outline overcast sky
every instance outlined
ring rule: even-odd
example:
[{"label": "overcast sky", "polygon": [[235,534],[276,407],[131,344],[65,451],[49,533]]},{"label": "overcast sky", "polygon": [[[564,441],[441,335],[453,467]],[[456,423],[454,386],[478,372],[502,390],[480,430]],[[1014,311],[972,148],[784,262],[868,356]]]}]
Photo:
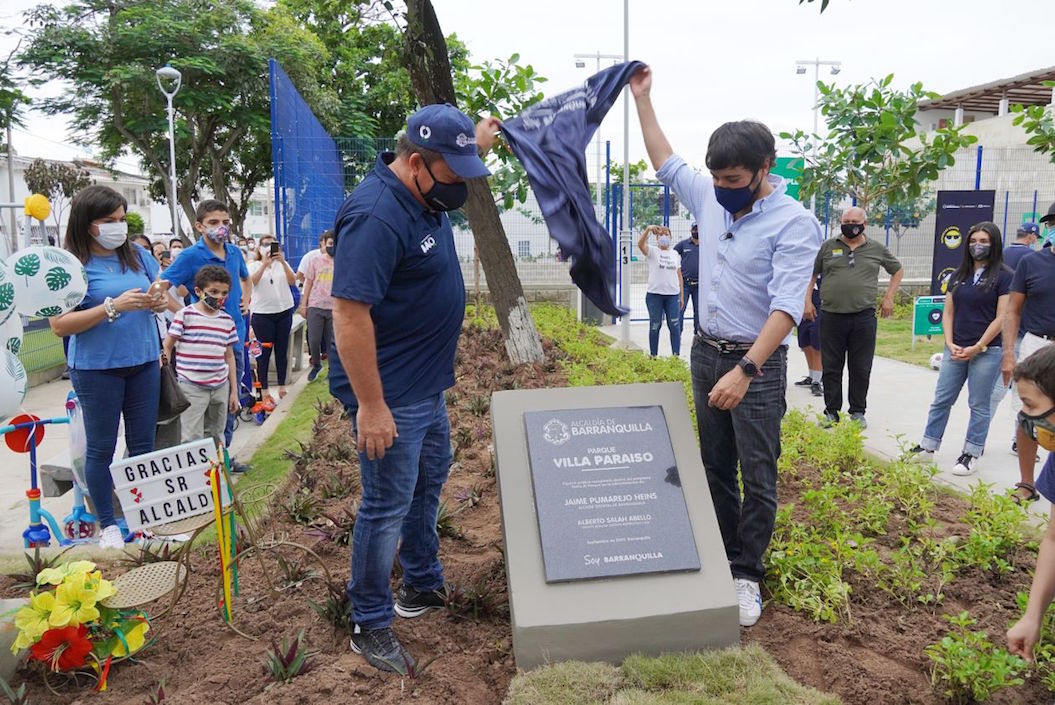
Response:
[{"label": "overcast sky", "polygon": [[[675,149],[693,163],[702,166],[708,135],[725,120],[752,118],[763,121],[775,132],[813,126],[813,68],[805,76],[795,75],[795,60],[818,58],[843,62],[838,77],[821,68],[821,78],[844,86],[893,73],[898,87],[921,80],[926,88],[943,93],[1055,65],[1055,47],[1039,29],[1055,24],[1055,2],[1048,0],[834,0],[822,15],[816,3],[799,6],[796,0],[629,0],[630,57],[650,64],[655,72],[653,96],[660,122]],[[619,0],[433,0],[444,33],[456,32],[478,61],[517,53],[550,81],[543,85],[547,94],[559,93],[583,81],[597,65],[591,58],[585,70],[575,68],[574,53],[623,54],[623,2]],[[24,130],[15,133],[15,149],[23,155],[68,158],[86,153],[70,143],[64,122],[29,112]],[[612,141],[613,160],[621,161],[623,145],[623,101],[615,104],[601,128],[601,138]],[[0,16],[4,28],[21,25],[21,11],[36,4],[27,0],[5,0]],[[632,161],[646,156],[632,105],[629,149]],[[0,48],[11,46],[10,38],[0,38]],[[134,166],[135,159],[128,159],[121,166]]]}]

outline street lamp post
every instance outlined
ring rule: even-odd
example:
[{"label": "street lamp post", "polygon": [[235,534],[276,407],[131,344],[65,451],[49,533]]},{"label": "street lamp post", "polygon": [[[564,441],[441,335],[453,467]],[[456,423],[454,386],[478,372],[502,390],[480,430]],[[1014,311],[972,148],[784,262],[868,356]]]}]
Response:
[{"label": "street lamp post", "polygon": [[[819,70],[821,65],[830,66],[830,75],[838,75],[841,70],[841,61],[833,60],[822,60],[818,58],[811,60],[796,60],[796,75],[804,75],[807,71],[807,66],[813,65],[814,69],[814,79],[813,83],[814,89],[813,114],[813,135],[817,136],[819,119]],[[816,161],[817,147],[815,136],[811,141],[814,160]],[[816,194],[813,194],[811,208],[816,214]]]},{"label": "street lamp post", "polygon": [[170,158],[170,199],[173,237],[179,237],[178,226],[176,168],[175,155],[174,116],[173,99],[181,87],[182,75],[178,70],[168,64],[156,70],[156,77],[159,88],[166,97],[169,128]]},{"label": "street lamp post", "polygon": [[[630,207],[629,139],[629,107],[631,95],[629,84],[623,89],[624,107],[624,144],[623,167],[623,226],[620,231],[620,256],[622,264],[621,289],[621,303],[624,308],[629,309],[630,288],[631,284],[630,269],[631,256]],[[624,0],[624,62],[629,62],[629,0]],[[625,347],[630,348],[630,316],[629,311],[621,319],[622,344]]]}]

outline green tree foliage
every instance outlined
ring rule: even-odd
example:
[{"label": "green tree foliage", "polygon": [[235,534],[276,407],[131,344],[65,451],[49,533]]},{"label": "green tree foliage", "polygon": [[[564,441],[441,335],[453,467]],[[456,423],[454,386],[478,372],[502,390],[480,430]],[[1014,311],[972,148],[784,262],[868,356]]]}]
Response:
[{"label": "green tree foliage", "polygon": [[940,171],[954,164],[954,155],[960,149],[977,141],[975,137],[963,133],[964,126],[942,128],[928,133],[917,132],[916,120],[917,104],[922,100],[939,96],[925,90],[918,81],[905,91],[890,88],[894,78],[892,73],[883,79],[841,88],[819,82],[820,108],[828,129],[826,138],[800,131],[780,133],[781,138],[791,140],[796,155],[804,158],[806,164],[800,180],[800,197],[807,199],[816,194],[821,201],[826,191],[842,192],[852,197],[864,208],[901,201],[914,203],[923,193],[928,183],[936,179]]},{"label": "green tree foliage", "polygon": [[22,108],[30,103],[30,99],[19,88],[19,82],[15,74],[15,68],[12,61],[22,42],[14,48],[0,65],[0,143],[6,153],[6,131],[8,127],[19,126],[23,124],[20,113]]},{"label": "green tree foliage", "polygon": [[145,227],[144,219],[138,213],[132,212],[128,212],[126,215],[126,221],[128,228],[128,232],[130,236],[140,235],[144,233]]},{"label": "green tree foliage", "polygon": [[51,211],[58,233],[62,237],[62,217],[74,195],[79,191],[93,183],[90,173],[76,163],[51,162],[36,158],[24,172],[25,183],[31,192],[45,195],[51,203]]},{"label": "green tree foliage", "polygon": [[69,89],[41,103],[45,113],[70,115],[75,132],[84,143],[99,145],[103,158],[113,158],[130,148],[157,180],[151,190],[155,198],[170,192],[166,103],[156,84],[155,70],[167,61],[183,73],[182,87],[175,99],[178,200],[184,211],[192,220],[193,204],[204,184],[218,197],[232,202],[234,218],[239,226],[253,188],[270,176],[270,152],[257,148],[269,125],[267,57],[276,57],[325,124],[336,109],[336,99],[318,80],[325,74],[327,48],[279,7],[264,12],[249,0],[159,0],[149,3],[138,0],[75,0],[63,6],[40,5],[27,14],[31,43],[20,56],[20,63],[33,71],[39,82],[59,78],[69,83]]},{"label": "green tree foliage", "polygon": [[[1017,104],[1010,107],[1011,113],[1015,114],[1012,124],[1023,127],[1028,135],[1027,144],[1033,147],[1036,152],[1050,156],[1051,163],[1055,163],[1055,118],[1052,106],[1048,105],[1035,105],[1026,107]],[[1045,81],[1044,85],[1048,87],[1055,87],[1055,81]]]}]

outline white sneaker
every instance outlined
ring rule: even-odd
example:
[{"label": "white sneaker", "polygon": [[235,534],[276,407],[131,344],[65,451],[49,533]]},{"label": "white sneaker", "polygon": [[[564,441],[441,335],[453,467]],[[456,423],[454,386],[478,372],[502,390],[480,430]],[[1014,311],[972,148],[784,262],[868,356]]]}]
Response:
[{"label": "white sneaker", "polygon": [[116,525],[112,525],[105,528],[101,533],[99,540],[99,547],[103,549],[114,549],[121,550],[124,546],[124,539],[120,528]]},{"label": "white sneaker", "polygon": [[970,475],[974,472],[974,468],[972,468],[972,462],[977,458],[967,453],[962,453],[959,457],[956,463],[951,470],[952,474],[959,476],[965,476]]},{"label": "white sneaker", "polygon": [[751,627],[759,620],[762,610],[762,601],[758,582],[734,578],[734,585],[737,591],[739,606],[739,622],[742,627]]}]

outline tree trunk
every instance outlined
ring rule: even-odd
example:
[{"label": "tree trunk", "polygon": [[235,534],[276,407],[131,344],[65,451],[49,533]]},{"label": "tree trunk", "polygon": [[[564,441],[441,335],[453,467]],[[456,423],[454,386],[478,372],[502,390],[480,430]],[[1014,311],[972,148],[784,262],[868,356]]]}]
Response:
[{"label": "tree trunk", "polygon": [[[515,364],[541,362],[544,358],[540,339],[525,299],[511,250],[487,181],[482,178],[468,181],[469,196],[464,207],[476,244],[493,304],[505,337],[508,357]],[[407,65],[415,95],[421,104],[444,103],[457,104],[453,84],[446,42],[430,0],[407,0],[407,26],[404,38]]]}]

